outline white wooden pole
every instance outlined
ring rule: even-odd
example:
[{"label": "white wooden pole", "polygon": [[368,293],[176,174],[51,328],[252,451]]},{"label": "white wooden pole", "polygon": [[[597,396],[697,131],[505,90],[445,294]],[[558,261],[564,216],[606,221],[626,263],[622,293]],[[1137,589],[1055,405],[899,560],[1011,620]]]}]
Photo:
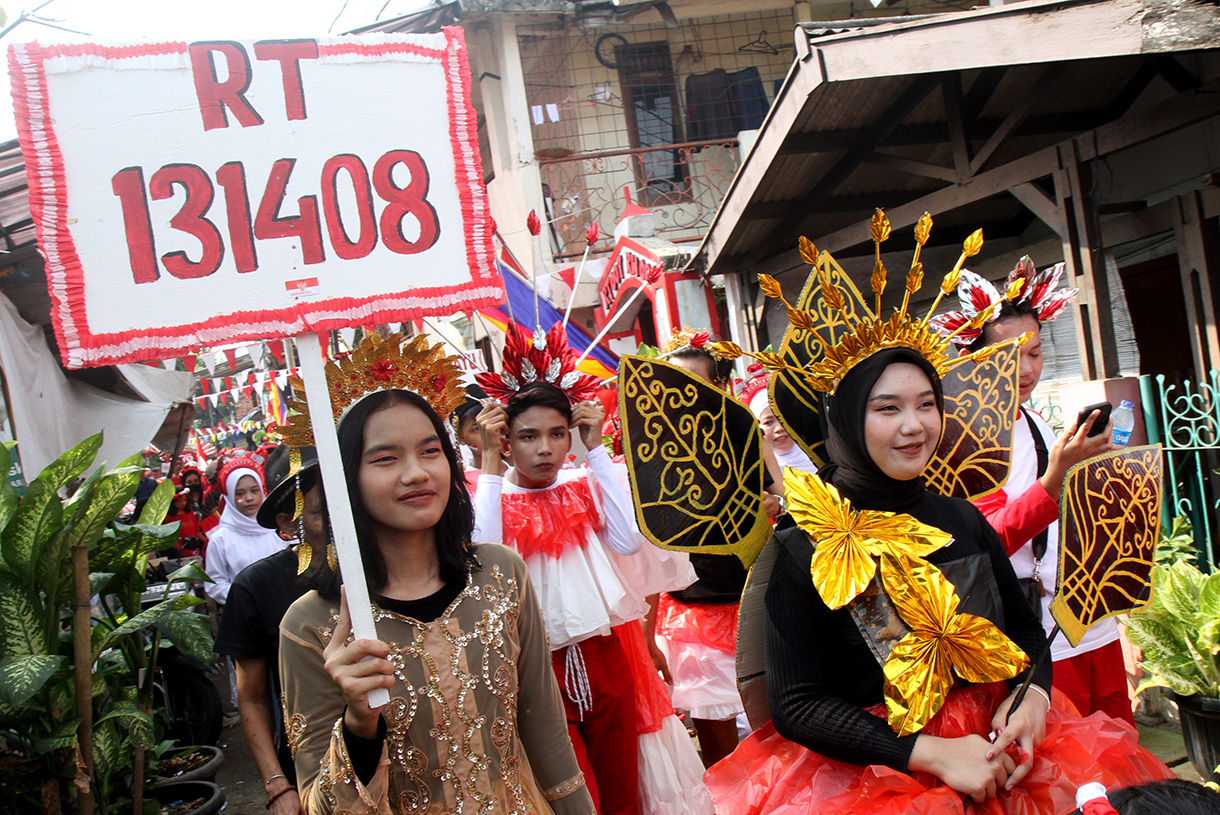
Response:
[{"label": "white wooden pole", "polygon": [[565,331],[570,318],[570,314],[573,304],[576,291],[580,281],[587,258],[591,248],[591,244],[587,244],[583,253],[582,258],[574,277],[572,287],[565,310],[562,323],[563,328]]},{"label": "white wooden pole", "polygon": [[[305,333],[294,338],[308,404],[334,542],[342,569],[354,639],[378,639],[350,504],[333,415],[332,404],[326,382],[321,346],[317,334]],[[389,702],[388,688],[376,688],[367,695],[370,708],[382,707]]]},{"label": "white wooden pole", "polygon": [[593,339],[589,345],[576,361],[574,367],[578,367],[583,360],[595,349],[610,330],[616,321],[618,316],[627,310],[631,305],[645,290],[645,286],[640,286],[633,292],[631,297],[627,301],[607,322],[600,333]]}]

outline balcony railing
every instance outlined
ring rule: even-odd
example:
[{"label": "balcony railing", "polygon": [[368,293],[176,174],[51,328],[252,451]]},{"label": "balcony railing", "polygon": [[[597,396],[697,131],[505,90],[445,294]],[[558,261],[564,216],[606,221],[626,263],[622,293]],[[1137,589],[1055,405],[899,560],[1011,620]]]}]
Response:
[{"label": "balcony railing", "polygon": [[655,213],[657,235],[676,243],[698,241],[703,237],[738,168],[737,139],[726,139],[574,154],[555,149],[540,151],[539,160],[553,227],[552,257],[556,263],[583,254],[588,224],[597,222],[600,236],[593,251],[608,251],[613,244],[613,233],[628,203],[624,188],[630,190],[631,202]]}]

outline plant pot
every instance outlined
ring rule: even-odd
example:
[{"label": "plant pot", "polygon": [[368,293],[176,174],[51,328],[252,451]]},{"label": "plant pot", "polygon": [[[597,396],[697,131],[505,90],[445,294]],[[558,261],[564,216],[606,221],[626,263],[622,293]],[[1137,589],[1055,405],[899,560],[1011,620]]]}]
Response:
[{"label": "plant pot", "polygon": [[148,795],[156,799],[159,805],[164,808],[200,800],[199,805],[172,810],[173,815],[216,815],[225,804],[224,790],[215,783],[203,781],[189,781],[161,785],[148,791]]},{"label": "plant pot", "polygon": [[1178,704],[1184,742],[1187,754],[1195,768],[1202,777],[1207,778],[1220,764],[1220,698],[1193,695],[1187,696],[1172,694],[1174,701]]},{"label": "plant pot", "polygon": [[170,749],[165,753],[162,762],[170,760],[188,753],[194,753],[206,756],[207,760],[201,765],[158,780],[153,786],[158,787],[170,784],[193,781],[200,781],[213,782],[219,769],[224,764],[224,754],[219,748],[209,745],[197,745]]}]

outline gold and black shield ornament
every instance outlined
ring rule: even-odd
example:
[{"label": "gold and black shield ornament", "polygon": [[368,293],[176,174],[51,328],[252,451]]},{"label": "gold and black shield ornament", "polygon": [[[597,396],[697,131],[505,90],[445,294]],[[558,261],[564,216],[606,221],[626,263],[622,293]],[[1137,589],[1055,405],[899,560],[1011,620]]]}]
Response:
[{"label": "gold and black shield ornament", "polygon": [[1073,648],[1078,645],[1087,629],[1100,620],[1147,604],[1151,596],[1147,590],[1154,563],[1154,552],[1160,534],[1163,491],[1163,461],[1161,444],[1118,449],[1077,464],[1066,473],[1060,505],[1059,555],[1059,587],[1049,609]]},{"label": "gold and black shield ornament", "polygon": [[939,494],[975,501],[1000,489],[1007,480],[1011,468],[1014,428],[1019,406],[1019,346],[1015,340],[997,346],[986,360],[979,362],[965,361],[950,368],[942,379],[945,406],[941,441],[924,474],[927,488]]},{"label": "gold and black shield ornament", "polygon": [[640,532],[660,548],[695,553],[735,555],[749,567],[773,530],[762,505],[764,468],[760,427],[748,407],[681,368],[657,359],[624,355],[619,365],[619,402],[625,455]]}]

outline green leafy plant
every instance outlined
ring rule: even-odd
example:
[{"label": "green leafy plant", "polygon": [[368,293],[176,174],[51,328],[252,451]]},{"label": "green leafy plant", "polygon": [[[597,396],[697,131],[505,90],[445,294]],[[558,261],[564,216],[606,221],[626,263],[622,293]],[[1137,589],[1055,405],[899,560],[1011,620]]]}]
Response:
[{"label": "green leafy plant", "polygon": [[[146,749],[158,754],[168,746],[157,741],[161,726],[152,713],[158,651],[167,642],[201,661],[212,661],[212,641],[207,618],[190,609],[201,600],[190,595],[163,598],[145,610],[142,605],[148,557],[154,551],[170,546],[179,524],[161,524],[172,498],[172,482],[164,481],[150,497],[135,525],[114,522],[135,492],[141,476],[138,454],[108,472],[99,466],[82,479],[69,499],[59,494],[89,469],[103,441],[100,434],[82,441],[42,471],[19,500],[8,481],[0,478],[0,794],[6,802],[42,802],[69,797],[93,784],[100,813],[112,812],[131,793],[134,758]],[[74,547],[88,548],[90,597],[97,598],[90,626],[91,709],[94,768],[92,781],[86,774],[79,747],[73,641],[73,573],[70,558]],[[170,582],[207,579],[196,564],[172,574]],[[0,472],[8,472],[12,444],[0,446]]]},{"label": "green leafy plant", "polygon": [[1143,667],[1147,675],[1137,689],[1137,693],[1152,687],[1165,687],[1182,696],[1220,697],[1220,573],[1207,576],[1186,559],[1154,567],[1152,582],[1152,600],[1147,606],[1132,612],[1126,624],[1128,640],[1143,652]]},{"label": "green leafy plant", "polygon": [[1172,520],[1171,528],[1167,531],[1163,530],[1155,550],[1154,557],[1155,562],[1168,564],[1179,560],[1194,561],[1198,553],[1193,536],[1192,526],[1188,518],[1184,516],[1175,516]]}]

